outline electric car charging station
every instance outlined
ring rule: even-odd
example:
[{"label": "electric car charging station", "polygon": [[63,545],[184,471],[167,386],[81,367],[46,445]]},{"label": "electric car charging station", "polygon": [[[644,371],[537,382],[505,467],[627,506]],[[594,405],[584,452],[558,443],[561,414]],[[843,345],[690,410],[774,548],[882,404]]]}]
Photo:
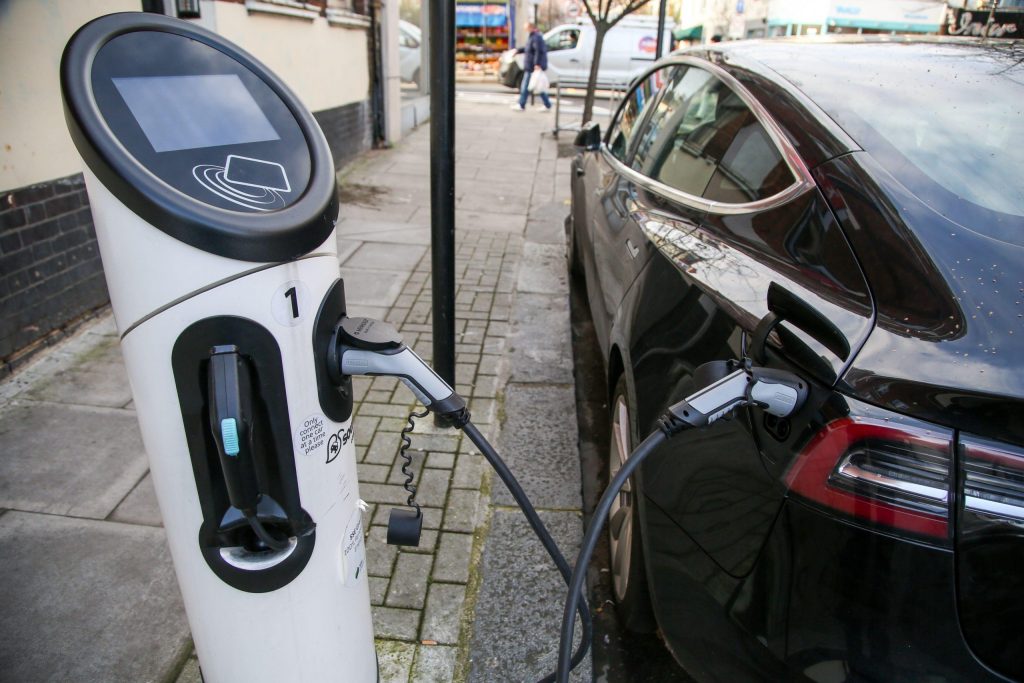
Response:
[{"label": "electric car charging station", "polygon": [[288,88],[251,56],[212,33],[188,23],[151,14],[133,13],[101,17],[80,29],[67,46],[60,71],[66,118],[74,141],[86,163],[86,181],[113,308],[166,533],[205,680],[377,680],[348,385],[328,378],[327,358],[334,327],[345,311],[344,287],[339,279],[334,226],[338,211],[332,157],[318,125]]},{"label": "electric car charging station", "polygon": [[[126,13],[98,18],[81,28],[68,43],[60,69],[67,127],[81,156],[111,300],[164,527],[205,681],[374,681],[378,679],[352,425],[352,375],[381,375],[399,378],[428,410],[468,436],[502,480],[569,587],[564,609],[557,671],[543,679],[565,681],[590,648],[591,623],[584,593],[585,571],[614,498],[634,470],[662,441],[688,429],[704,428],[746,405],[783,418],[802,408],[808,385],[789,373],[754,367],[750,360],[708,363],[697,370],[700,389],[665,412],[657,429],[635,451],[603,494],[574,566],[569,565],[515,477],[471,419],[464,400],[405,343],[396,329],[385,322],[347,316],[336,246],[337,195],[331,153],[315,120],[283,82],[246,52],[203,28],[155,14]],[[409,477],[409,508],[391,510],[387,543],[417,546],[423,519]],[[576,614],[583,625],[580,645],[572,652]],[[762,343],[776,320],[768,318],[758,336]]]}]

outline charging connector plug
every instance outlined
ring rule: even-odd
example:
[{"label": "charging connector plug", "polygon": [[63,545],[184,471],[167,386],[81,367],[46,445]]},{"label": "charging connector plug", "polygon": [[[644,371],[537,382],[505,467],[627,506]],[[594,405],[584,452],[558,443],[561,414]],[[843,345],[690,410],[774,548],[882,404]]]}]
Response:
[{"label": "charging connector plug", "polygon": [[[793,413],[803,404],[808,392],[807,384],[794,374],[785,371],[751,366],[749,361],[715,363],[728,373],[670,407],[658,424],[668,438],[686,429],[705,427],[724,417],[730,416],[737,408],[752,405],[778,417],[785,417]],[[703,374],[699,368],[696,375]]]},{"label": "charging connector plug", "polygon": [[328,371],[334,381],[339,382],[346,375],[391,376],[399,378],[413,393],[422,404],[433,412],[451,419],[455,426],[461,426],[466,406],[465,401],[410,348],[404,344],[401,334],[390,324],[369,318],[343,317],[335,328],[328,365]]}]

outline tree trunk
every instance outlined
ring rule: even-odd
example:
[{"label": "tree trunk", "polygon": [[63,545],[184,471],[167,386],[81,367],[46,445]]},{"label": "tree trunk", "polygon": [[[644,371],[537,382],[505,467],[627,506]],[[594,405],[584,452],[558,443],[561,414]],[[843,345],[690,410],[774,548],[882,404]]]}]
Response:
[{"label": "tree trunk", "polygon": [[609,27],[605,21],[599,21],[594,23],[595,33],[595,41],[590,72],[583,110],[582,123],[586,123],[591,120],[595,96],[596,85],[604,39]]}]

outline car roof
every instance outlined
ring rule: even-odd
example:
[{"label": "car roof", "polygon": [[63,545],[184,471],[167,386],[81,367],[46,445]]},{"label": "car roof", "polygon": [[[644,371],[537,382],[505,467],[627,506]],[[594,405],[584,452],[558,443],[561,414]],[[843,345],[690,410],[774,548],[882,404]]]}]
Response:
[{"label": "car roof", "polygon": [[873,70],[881,73],[892,69],[894,64],[905,65],[909,62],[926,62],[931,66],[939,58],[955,54],[958,59],[989,62],[992,56],[1005,54],[1008,50],[1024,60],[1024,41],[988,40],[942,36],[898,36],[826,35],[719,43],[706,48],[709,53],[719,53],[723,59],[738,58],[758,61],[793,83],[801,83],[809,73],[825,73],[855,61],[859,69],[867,75]]},{"label": "car roof", "polygon": [[[928,69],[947,69],[951,81],[956,78],[957,70],[972,66],[990,68],[992,59],[999,56],[1005,60],[1008,55],[1024,62],[1024,41],[1016,41],[938,36],[826,35],[734,41],[692,47],[675,52],[673,56],[692,56],[712,62],[727,70],[754,94],[782,127],[810,168],[841,154],[861,150],[861,145],[840,126],[816,96],[816,88],[835,73],[849,77],[851,97],[856,93],[857,82],[863,74],[865,84],[873,74],[886,79],[897,77],[894,63],[907,73],[908,89],[917,86],[913,75]],[[850,76],[850,64],[857,65],[854,74]]]}]

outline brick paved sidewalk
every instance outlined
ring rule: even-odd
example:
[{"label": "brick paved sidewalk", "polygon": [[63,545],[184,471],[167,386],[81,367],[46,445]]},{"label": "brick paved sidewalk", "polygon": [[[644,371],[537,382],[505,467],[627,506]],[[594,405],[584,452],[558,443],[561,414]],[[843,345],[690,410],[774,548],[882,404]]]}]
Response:
[{"label": "brick paved sidewalk", "polygon": [[[399,549],[384,544],[388,510],[406,499],[396,452],[406,413],[414,406],[411,394],[394,380],[377,379],[359,383],[356,428],[362,497],[376,507],[368,540],[369,570],[383,680],[534,680],[551,668],[563,590],[557,575],[505,490],[472,444],[455,431],[435,432],[429,419],[419,423],[412,445],[420,501],[426,511],[422,546]],[[530,437],[496,441],[508,462],[517,464],[516,473],[541,510],[549,506],[537,483],[565,485],[569,502],[544,512],[546,521],[569,553],[579,541],[579,482],[561,222],[568,210],[568,162],[557,160],[557,142],[541,135],[548,120],[490,105],[461,103],[457,111],[456,390],[469,399],[474,422],[493,438],[501,421],[508,425],[532,420],[531,409],[510,411],[511,388],[524,380],[543,392],[553,370],[557,395],[530,404],[572,416],[561,427],[570,438],[557,440],[571,466],[552,476],[547,467],[552,444],[531,449]],[[368,307],[354,312],[378,315],[397,325],[421,357],[431,359],[429,252],[429,211],[428,139],[423,129],[393,151],[371,155],[343,177],[345,206],[339,232],[345,282]],[[381,275],[396,258],[420,259],[400,290]],[[547,629],[530,626],[542,602]],[[538,641],[524,643],[523,625]],[[547,372],[529,366],[554,363]],[[496,544],[490,540],[492,530],[503,537]]]}]

